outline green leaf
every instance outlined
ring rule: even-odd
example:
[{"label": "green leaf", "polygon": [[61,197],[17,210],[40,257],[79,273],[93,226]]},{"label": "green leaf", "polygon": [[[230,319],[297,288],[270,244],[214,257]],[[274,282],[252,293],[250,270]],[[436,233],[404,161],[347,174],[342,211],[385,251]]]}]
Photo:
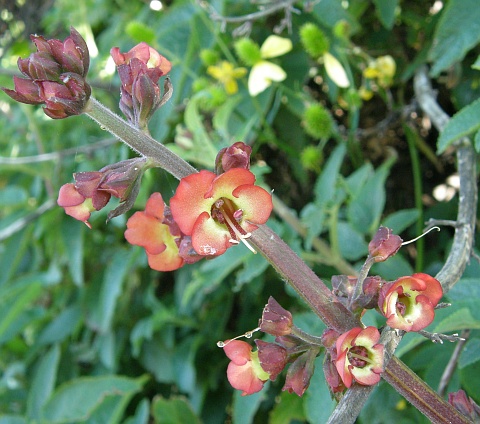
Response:
[{"label": "green leaf", "polygon": [[280,395],[276,401],[276,404],[270,414],[269,424],[288,424],[297,420],[301,422],[305,420],[305,415],[303,406],[304,402],[303,398],[291,393],[284,391]]},{"label": "green leaf", "polygon": [[38,365],[35,371],[29,392],[28,391],[27,408],[27,415],[30,420],[39,420],[41,409],[50,396],[54,388],[57,376],[57,372],[60,359],[60,350],[58,345],[54,345],[43,357],[41,357]]},{"label": "green leaf", "polygon": [[155,32],[150,28],[146,25],[141,22],[137,21],[130,21],[126,26],[125,31],[136,43],[145,42],[151,45],[155,37]]},{"label": "green leaf", "polygon": [[14,185],[10,185],[0,190],[0,204],[3,207],[7,207],[18,206],[23,204],[27,201],[28,197],[27,191],[23,188],[19,186]]},{"label": "green leaf", "polygon": [[375,231],[378,226],[384,208],[386,195],[385,190],[385,182],[389,172],[390,168],[393,164],[393,160],[388,160],[377,169],[374,174],[370,176],[366,182],[355,194],[355,196],[348,206],[347,213],[348,220],[352,227],[363,234],[367,234]]},{"label": "green leaf", "polygon": [[345,222],[339,222],[337,228],[338,235],[338,239],[340,250],[342,257],[348,260],[356,260],[363,256],[368,255],[368,246],[362,234],[355,230],[349,223]]},{"label": "green leaf", "polygon": [[480,152],[480,131],[477,131],[474,137],[474,147],[477,152]]},{"label": "green leaf", "polygon": [[64,309],[52,320],[43,328],[37,340],[37,344],[42,345],[54,343],[63,341],[63,340],[74,332],[81,321],[82,315],[80,304],[75,304]]},{"label": "green leaf", "polygon": [[23,416],[6,415],[2,415],[0,418],[0,424],[28,424],[26,418],[22,417]]},{"label": "green leaf", "polygon": [[237,390],[234,392],[233,401],[233,409],[232,420],[233,424],[248,424],[252,423],[256,412],[265,396],[267,385],[268,387],[268,381],[264,387],[261,391],[247,396],[241,396],[241,391]]},{"label": "green leaf", "polygon": [[448,315],[435,325],[432,331],[439,333],[445,333],[467,329],[480,329],[480,321],[472,315],[471,311],[466,306],[454,312],[450,312]]},{"label": "green leaf", "polygon": [[57,389],[42,409],[42,418],[51,424],[73,422],[88,420],[92,413],[105,402],[110,403],[109,397],[118,397],[122,399],[129,399],[136,393],[140,391],[148,378],[142,377],[135,379],[119,376],[101,376],[99,377],[83,377],[72,380],[64,384]]},{"label": "green leaf", "polygon": [[439,76],[440,72],[446,69],[455,63],[462,60],[467,52],[480,41],[480,8],[477,0],[449,0],[446,4],[436,28],[432,46],[428,54],[428,59],[434,63],[430,72],[433,77]]},{"label": "green leaf", "polygon": [[92,290],[95,292],[95,298],[88,304],[91,309],[91,313],[88,320],[93,324],[98,331],[105,332],[109,330],[111,326],[114,313],[116,306],[116,301],[121,293],[123,283],[131,266],[132,260],[136,253],[133,249],[123,250],[118,249],[112,260],[106,268],[102,284],[98,294],[93,286]]},{"label": "green leaf", "polygon": [[458,365],[460,369],[461,369],[476,362],[480,361],[480,338],[472,338],[467,341],[461,354],[459,360]]},{"label": "green leaf", "polygon": [[404,209],[391,214],[383,221],[382,225],[388,228],[392,229],[393,233],[398,234],[405,230],[407,228],[414,223],[415,223],[419,216],[419,211],[416,209]]},{"label": "green leaf", "polygon": [[41,296],[42,290],[42,285],[40,281],[27,279],[9,287],[3,287],[0,291],[0,342],[4,342],[12,338],[14,334],[9,331],[12,326],[16,327],[18,331],[20,330],[16,324],[19,319],[25,312],[25,311],[34,300]]},{"label": "green leaf", "polygon": [[444,152],[453,142],[463,137],[467,136],[480,129],[480,99],[477,100],[463,108],[452,117],[440,134],[437,144],[437,153],[440,154]]},{"label": "green leaf", "polygon": [[83,252],[84,242],[84,236],[86,228],[85,224],[75,220],[69,218],[61,221],[60,235],[65,246],[68,259],[68,266],[72,279],[77,286],[83,285],[84,279],[83,264],[84,250]]},{"label": "green leaf", "polygon": [[316,359],[316,375],[311,380],[310,385],[304,395],[305,401],[305,411],[308,422],[313,423],[326,423],[337,403],[332,399],[329,388],[322,372],[323,355]]},{"label": "green leaf", "polygon": [[346,151],[346,144],[344,143],[336,147],[327,162],[322,172],[315,185],[314,191],[316,199],[315,203],[318,205],[323,205],[334,199],[340,174],[340,170]]},{"label": "green leaf", "polygon": [[125,420],[124,424],[149,424],[150,410],[149,400],[147,399],[143,399],[139,404],[136,409],[134,416],[130,417]]},{"label": "green leaf", "polygon": [[375,7],[380,20],[383,26],[388,29],[391,29],[393,26],[395,18],[396,10],[398,6],[398,0],[374,0]]},{"label": "green leaf", "polygon": [[155,424],[180,424],[184,423],[199,424],[202,422],[195,413],[192,407],[185,398],[178,397],[174,397],[167,399],[160,397],[156,397],[153,401],[152,408],[152,412]]}]

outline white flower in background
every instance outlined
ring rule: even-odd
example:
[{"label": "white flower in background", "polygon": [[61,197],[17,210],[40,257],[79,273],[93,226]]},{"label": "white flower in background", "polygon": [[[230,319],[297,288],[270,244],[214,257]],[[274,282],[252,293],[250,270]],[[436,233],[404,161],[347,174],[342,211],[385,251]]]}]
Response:
[{"label": "white flower in background", "polygon": [[292,43],[290,39],[281,37],[274,35],[270,35],[264,42],[260,48],[261,60],[254,64],[251,70],[248,81],[248,89],[251,96],[255,96],[262,92],[271,85],[273,81],[279,82],[285,80],[287,74],[281,67],[265,59],[268,59],[280,56],[292,50]]},{"label": "white flower in background", "polygon": [[323,58],[326,72],[329,77],[338,87],[345,88],[349,87],[350,83],[344,68],[338,60],[331,53],[327,52],[323,54]]}]

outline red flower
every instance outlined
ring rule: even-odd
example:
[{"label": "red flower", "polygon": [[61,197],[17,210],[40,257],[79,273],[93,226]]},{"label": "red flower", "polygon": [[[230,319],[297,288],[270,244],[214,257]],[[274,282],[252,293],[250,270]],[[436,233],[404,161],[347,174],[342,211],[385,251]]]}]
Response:
[{"label": "red flower", "polygon": [[252,346],[243,341],[235,340],[225,342],[224,351],[227,356],[231,361],[228,366],[227,371],[227,377],[230,384],[236,389],[242,391],[242,396],[252,394],[261,390],[264,384],[269,378],[269,374],[261,367],[258,356],[258,351],[252,352]]},{"label": "red flower", "polygon": [[158,81],[160,77],[167,74],[171,69],[171,64],[168,60],[147,44],[143,42],[132,48],[128,53],[120,53],[119,48],[115,47],[111,49],[110,53],[117,67],[120,78],[122,83],[121,90],[120,108],[130,122],[135,126],[139,128],[146,128],[148,122],[155,111],[169,99],[172,93],[168,80],[165,85],[164,93],[162,96]]},{"label": "red flower", "polygon": [[211,172],[203,170],[198,173],[192,174],[181,180],[176,192],[170,201],[171,211],[182,232],[187,235],[191,235],[193,247],[198,254],[215,256],[223,254],[229,247],[241,241],[248,245],[245,240],[250,236],[250,232],[256,229],[258,224],[264,224],[268,219],[272,210],[272,202],[271,195],[261,187],[254,186],[255,176],[246,169],[234,168],[218,176]]},{"label": "red flower", "polygon": [[129,243],[144,247],[148,258],[149,266],[153,269],[159,271],[171,271],[179,268],[183,266],[184,262],[183,258],[179,255],[179,248],[177,242],[179,243],[181,235],[179,230],[175,231],[175,226],[163,223],[165,216],[164,217],[166,207],[160,193],[153,193],[150,197],[146,204],[145,211],[137,212],[127,221],[127,229],[125,232],[125,237]]},{"label": "red flower", "polygon": [[335,364],[338,372],[343,382],[348,389],[351,386],[354,380],[360,384],[365,385],[373,385],[379,382],[381,373],[383,369],[384,346],[378,343],[380,334],[377,328],[370,326],[364,329],[357,327],[341,335],[336,342],[336,357]]},{"label": "red flower", "polygon": [[77,115],[82,113],[87,103],[92,90],[85,80],[88,71],[90,59],[86,43],[77,31],[72,27],[69,36],[63,42],[55,39],[47,40],[41,36],[30,36],[37,48],[37,52],[31,54],[28,59],[18,59],[18,66],[20,70],[27,78],[14,77],[15,90],[1,88],[5,93],[18,102],[29,104],[45,104],[44,111],[48,116],[54,119],[61,119],[73,115]]},{"label": "red flower", "polygon": [[443,294],[442,286],[436,279],[426,274],[418,273],[411,276],[402,277],[393,282],[385,284],[381,289],[378,304],[381,312],[387,319],[387,325],[400,330],[409,331],[418,331],[428,326],[434,320],[434,309],[437,305]]},{"label": "red flower", "polygon": [[[70,183],[63,185],[60,189],[57,204],[64,208],[66,214],[71,216],[76,219],[85,223],[90,228],[92,227],[88,221],[92,212],[96,210],[92,202],[92,198],[87,198],[80,193],[79,193],[74,184]],[[105,204],[109,201],[110,195],[108,195]]]}]

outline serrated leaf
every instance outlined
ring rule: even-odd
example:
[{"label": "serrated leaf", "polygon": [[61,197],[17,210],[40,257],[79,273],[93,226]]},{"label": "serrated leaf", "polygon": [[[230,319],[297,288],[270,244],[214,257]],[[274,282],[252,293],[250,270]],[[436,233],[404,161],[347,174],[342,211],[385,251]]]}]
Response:
[{"label": "serrated leaf", "polygon": [[145,377],[135,379],[119,376],[103,376],[99,377],[83,377],[72,380],[64,384],[57,389],[42,409],[42,418],[50,424],[74,422],[87,420],[90,416],[107,398],[112,396],[129,398],[140,390],[146,381]]},{"label": "serrated leaf", "polygon": [[440,134],[437,144],[437,153],[441,154],[455,141],[470,134],[479,130],[480,128],[480,99],[477,100],[463,108],[452,117]]},{"label": "serrated leaf", "polygon": [[458,365],[460,369],[461,369],[476,362],[480,361],[480,338],[474,338],[468,340],[463,349],[459,359]]},{"label": "serrated leaf", "polygon": [[398,0],[374,0],[375,7],[380,20],[383,26],[388,29],[391,29],[393,26],[395,18],[396,10],[398,6]]},{"label": "serrated leaf", "polygon": [[169,399],[165,399],[161,397],[156,397],[153,402],[152,407],[152,412],[155,424],[176,424],[185,423],[200,424],[200,420],[194,412],[192,407],[185,398],[173,397]]},{"label": "serrated leaf", "polygon": [[434,77],[438,76],[440,72],[446,69],[455,63],[463,59],[466,53],[480,41],[480,9],[478,0],[449,0],[436,27],[432,46],[427,57],[433,64],[430,74]]}]

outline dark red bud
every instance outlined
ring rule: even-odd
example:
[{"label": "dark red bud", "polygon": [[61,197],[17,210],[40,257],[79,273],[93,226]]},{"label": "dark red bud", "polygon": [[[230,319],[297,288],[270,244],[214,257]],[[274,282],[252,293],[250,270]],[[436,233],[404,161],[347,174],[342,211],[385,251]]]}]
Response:
[{"label": "dark red bud", "polygon": [[285,348],[274,343],[271,343],[260,340],[255,340],[258,350],[258,355],[261,367],[265,371],[270,375],[269,379],[274,381],[278,375],[285,367],[288,361],[287,352]]},{"label": "dark red bud", "polygon": [[250,158],[252,150],[251,147],[240,141],[235,143],[230,147],[221,149],[217,155],[215,162],[215,170],[217,174],[220,174],[226,172],[230,169],[235,168],[250,169]]},{"label": "dark red bud", "polygon": [[379,262],[384,261],[397,253],[401,246],[403,241],[398,235],[394,235],[391,229],[381,226],[369,244],[368,248],[370,257],[374,258],[374,262]]},{"label": "dark red bud", "polygon": [[259,324],[261,331],[276,336],[282,336],[290,334],[293,323],[293,321],[291,313],[280,306],[276,300],[272,297],[270,297],[267,304],[264,308],[261,320]]}]

